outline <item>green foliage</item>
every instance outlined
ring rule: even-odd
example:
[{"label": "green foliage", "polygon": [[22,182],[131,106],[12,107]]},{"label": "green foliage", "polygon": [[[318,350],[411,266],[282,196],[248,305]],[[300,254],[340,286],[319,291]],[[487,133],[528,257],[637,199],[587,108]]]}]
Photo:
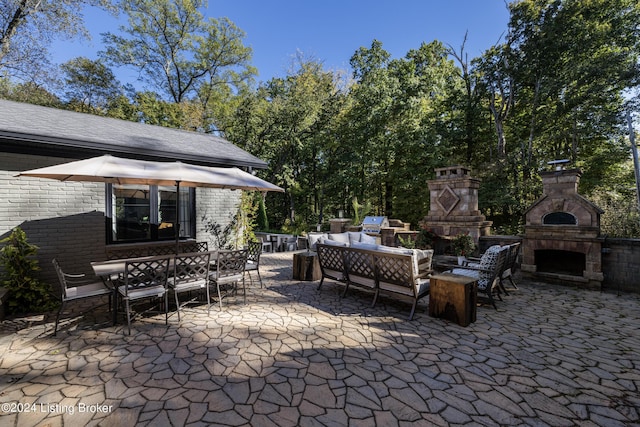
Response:
[{"label": "green foliage", "polygon": [[[256,223],[256,217],[258,210],[258,204],[256,195],[253,192],[243,191],[237,213],[236,214],[236,230],[238,237],[238,246],[242,247],[246,245],[250,242],[256,240],[254,230]],[[256,194],[261,198],[259,193]]]},{"label": "green foliage", "polygon": [[113,11],[110,0],[24,0],[20,1],[0,1],[0,74],[6,73],[13,78],[42,84],[49,79],[50,65],[50,54],[47,49],[52,40],[59,37],[66,38],[74,38],[78,37],[89,38],[89,34],[83,23],[83,17],[82,12],[85,6],[96,6]]},{"label": "green foliage", "polygon": [[20,83],[14,83],[5,78],[0,78],[0,98],[15,101],[56,108],[63,108],[63,103],[55,94],[48,91],[43,87],[32,82]]},{"label": "green foliage", "polygon": [[144,1],[126,0],[120,2],[121,10],[128,16],[128,26],[120,26],[120,34],[107,33],[102,36],[107,48],[101,55],[113,65],[135,67],[140,73],[140,78],[158,91],[165,97],[178,104],[196,98],[205,110],[214,92],[220,87],[232,86],[237,87],[256,73],[250,65],[252,50],[241,43],[245,34],[227,18],[216,19],[212,18],[206,19],[199,10],[206,4],[203,0],[180,1],[162,0]]},{"label": "green foliage", "polygon": [[213,219],[208,218],[205,216],[201,217],[204,224],[204,229],[213,236],[215,248],[221,250],[236,249],[236,244],[237,216],[231,215],[226,225],[223,225]]},{"label": "green foliage", "polygon": [[360,225],[363,221],[365,216],[366,216],[371,212],[372,208],[371,202],[367,201],[359,204],[357,197],[354,197],[352,201],[353,211],[354,212],[353,219],[353,224]]},{"label": "green foliage", "polygon": [[604,214],[601,217],[601,234],[611,237],[626,238],[640,238],[640,214],[636,197],[632,191],[619,192],[615,191],[603,191],[599,190],[590,195],[590,200],[604,210]]},{"label": "green foliage", "polygon": [[415,243],[415,247],[419,249],[429,249],[433,248],[435,243],[439,236],[431,229],[423,226],[421,226],[416,237]]},{"label": "green foliage", "polygon": [[214,237],[214,244],[217,249],[234,249],[243,246],[256,239],[254,232],[256,216],[258,205],[255,195],[251,192],[243,192],[236,213],[229,216],[229,221],[224,225],[213,219],[203,216],[204,229]]},{"label": "green foliage", "polygon": [[35,277],[39,268],[36,256],[38,248],[27,241],[26,233],[17,226],[8,237],[0,241],[4,246],[0,251],[0,261],[4,269],[2,284],[8,291],[8,297],[7,304],[9,313],[28,313],[48,311],[54,307],[55,303],[52,298],[50,286],[42,282]]},{"label": "green foliage", "polygon": [[309,226],[306,222],[301,220],[293,221],[286,219],[282,227],[282,232],[298,236],[300,235],[304,235],[309,231]]},{"label": "green foliage", "polygon": [[257,225],[257,229],[260,231],[264,231],[269,230],[269,220],[267,215],[266,208],[262,194],[258,194],[258,204],[257,221],[256,219]]},{"label": "green foliage", "polygon": [[476,245],[474,239],[468,234],[458,234],[452,241],[452,249],[455,255],[462,256],[468,256],[472,254],[476,249]]},{"label": "green foliage", "polygon": [[117,98],[122,92],[120,83],[116,79],[112,71],[99,60],[94,61],[84,57],[78,57],[67,62],[61,66],[66,76],[65,81],[65,85],[67,101],[70,109],[81,112],[85,112],[97,114],[105,114],[107,108],[111,100]]},{"label": "green foliage", "polygon": [[411,249],[433,249],[435,242],[438,238],[437,234],[429,228],[422,226],[421,225],[418,231],[415,235],[410,235],[404,238],[399,234],[397,235],[400,243],[403,247]]},{"label": "green foliage", "polygon": [[[640,32],[640,4],[633,0],[523,0],[508,2],[511,15],[504,41],[469,61],[463,45],[455,50],[436,40],[409,50],[403,58],[392,58],[378,39],[356,50],[350,60],[352,75],[323,69],[322,61],[298,55],[287,74],[252,87],[251,50],[243,45],[244,33],[227,19],[206,19],[200,12],[205,0],[125,0],[120,7],[129,19],[119,35],[105,34],[107,49],[100,54],[105,64],[135,67],[149,91],[128,90],[110,99],[106,107],[108,116],[183,129],[217,133],[270,164],[267,170],[259,171],[260,177],[284,187],[284,194],[269,194],[265,202],[271,228],[290,227],[324,222],[341,210],[361,221],[361,215],[352,202],[356,196],[371,203],[371,211],[417,225],[429,209],[429,192],[426,187],[434,168],[460,163],[471,167],[482,181],[478,205],[499,232],[516,233],[521,230],[524,211],[542,193],[538,173],[550,159],[568,158],[584,171],[580,188],[587,193],[610,190],[609,182],[622,176],[620,168],[628,159],[624,137],[624,111],[634,106],[624,94],[636,92],[640,83]],[[0,91],[5,97],[49,105],[60,104],[56,97],[37,86],[10,87],[0,81]],[[68,89],[82,95],[92,85]],[[83,3],[71,0],[57,9],[69,13],[67,5]],[[83,77],[99,76],[104,73],[96,69]],[[73,103],[68,106],[77,109],[85,104]],[[260,228],[269,226],[262,219]]]},{"label": "green foliage", "polygon": [[410,236],[406,236],[408,237],[404,238],[400,235],[397,235],[399,243],[400,241],[400,246],[401,246],[408,249],[415,249],[416,247],[416,241]]}]

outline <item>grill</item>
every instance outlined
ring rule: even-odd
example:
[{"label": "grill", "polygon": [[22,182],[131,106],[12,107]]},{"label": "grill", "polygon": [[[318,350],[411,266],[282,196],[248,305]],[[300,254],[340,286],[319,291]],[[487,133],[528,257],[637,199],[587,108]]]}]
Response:
[{"label": "grill", "polygon": [[380,234],[381,228],[384,227],[389,227],[389,223],[386,216],[366,216],[362,223],[362,231],[367,233],[376,234]]}]

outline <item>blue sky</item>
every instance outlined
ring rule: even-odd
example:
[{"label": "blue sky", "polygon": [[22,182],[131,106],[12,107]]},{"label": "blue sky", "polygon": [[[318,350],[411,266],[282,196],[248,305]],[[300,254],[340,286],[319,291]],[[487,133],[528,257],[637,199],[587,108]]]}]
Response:
[{"label": "blue sky", "polygon": [[[417,49],[422,42],[430,42],[437,39],[458,49],[463,41],[465,33],[468,32],[466,51],[471,59],[499,41],[506,31],[509,15],[504,0],[398,0],[394,1],[330,0],[319,1],[291,0],[209,0],[206,17],[227,17],[246,33],[245,44],[253,48],[253,64],[259,71],[258,81],[266,81],[272,78],[285,76],[297,51],[321,61],[327,70],[349,69],[349,59],[360,46],[369,47],[375,38],[380,41],[393,58],[401,58],[411,49]],[[92,42],[54,43],[54,61],[61,63],[78,56],[85,56],[95,60],[101,47],[100,33],[117,30],[118,21],[89,8],[85,14],[86,24],[93,36]],[[134,78],[135,73],[118,70],[117,77],[123,80]]]}]

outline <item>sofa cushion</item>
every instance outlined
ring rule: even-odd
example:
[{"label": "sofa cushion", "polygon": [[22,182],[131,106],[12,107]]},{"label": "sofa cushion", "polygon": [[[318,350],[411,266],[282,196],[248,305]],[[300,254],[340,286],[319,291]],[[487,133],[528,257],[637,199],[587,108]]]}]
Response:
[{"label": "sofa cushion", "polygon": [[412,249],[399,248],[382,245],[378,245],[378,250],[382,252],[398,254],[409,255],[413,255],[414,253]]},{"label": "sofa cushion", "polygon": [[434,251],[432,249],[427,250],[413,249],[414,275],[418,276],[422,274],[426,274],[432,270],[432,260]]},{"label": "sofa cushion", "polygon": [[327,233],[308,233],[307,237],[310,251],[311,250],[315,250],[316,249],[316,245],[317,243],[322,241],[322,239],[327,237]]},{"label": "sofa cushion", "polygon": [[359,232],[347,232],[349,236],[350,245],[353,245],[353,243],[356,243],[361,241],[361,233]]},{"label": "sofa cushion", "polygon": [[360,234],[360,242],[365,243],[376,244],[377,242],[376,237],[372,236],[369,235],[363,232],[361,233]]},{"label": "sofa cushion", "polygon": [[378,250],[378,246],[377,244],[373,244],[360,242],[352,242],[351,245],[352,248],[362,249],[369,250]]},{"label": "sofa cushion", "polygon": [[348,231],[343,233],[329,233],[328,235],[328,239],[338,242],[344,243],[345,245],[349,245],[350,243],[349,235]]},{"label": "sofa cushion", "polygon": [[325,239],[323,238],[321,243],[333,246],[347,247],[348,245],[348,243],[343,242],[335,240],[329,239]]}]

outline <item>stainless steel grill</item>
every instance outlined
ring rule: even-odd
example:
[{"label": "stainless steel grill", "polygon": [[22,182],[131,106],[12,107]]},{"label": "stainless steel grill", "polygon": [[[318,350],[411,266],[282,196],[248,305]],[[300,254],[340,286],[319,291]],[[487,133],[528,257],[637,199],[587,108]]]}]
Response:
[{"label": "stainless steel grill", "polygon": [[362,231],[367,233],[378,234],[380,233],[382,227],[388,227],[389,223],[386,216],[366,216],[362,223]]}]

